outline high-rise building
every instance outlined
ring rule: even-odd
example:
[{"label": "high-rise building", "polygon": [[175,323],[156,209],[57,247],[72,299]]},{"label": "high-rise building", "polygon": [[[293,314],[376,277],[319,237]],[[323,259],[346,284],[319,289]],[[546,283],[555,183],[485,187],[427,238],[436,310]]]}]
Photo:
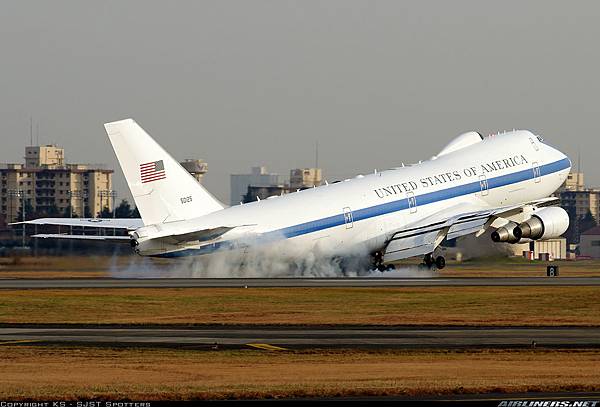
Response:
[{"label": "high-rise building", "polygon": [[569,243],[572,244],[579,242],[581,232],[580,227],[587,227],[586,214],[591,213],[597,223],[600,219],[600,189],[586,188],[584,182],[584,174],[580,172],[569,173],[566,180],[563,184],[553,195],[560,198],[560,206],[568,212],[569,216],[570,225],[565,235]]},{"label": "high-rise building", "polygon": [[303,169],[294,169],[290,170],[290,190],[294,191],[299,189],[303,189],[321,185],[322,179],[322,170],[319,168],[305,168]]},{"label": "high-rise building", "polygon": [[561,207],[577,218],[585,216],[589,211],[598,222],[600,211],[600,190],[592,189],[587,189],[585,190],[571,191],[567,190],[560,192]]},{"label": "high-rise building", "polygon": [[285,194],[321,185],[322,179],[322,170],[319,168],[314,168],[294,169],[290,170],[290,179],[288,184],[277,174],[268,173],[265,167],[260,167],[252,167],[252,174],[239,174],[231,175],[231,205],[236,205],[242,202],[251,202],[257,199],[265,199],[271,196]]},{"label": "high-rise building", "polygon": [[247,192],[244,196],[242,202],[247,203],[270,198],[290,193],[289,187],[287,185],[279,184],[280,185],[258,186],[248,186]]},{"label": "high-rise building", "polygon": [[94,164],[66,164],[64,158],[64,149],[53,145],[31,146],[25,148],[25,164],[0,164],[0,213],[4,215],[9,223],[16,221],[23,208],[42,214],[57,216],[67,216],[71,214],[78,217],[95,216],[105,208],[112,210],[116,193],[112,189],[112,178],[113,170],[107,169],[102,165]]},{"label": "high-rise building", "polygon": [[568,191],[581,191],[585,190],[584,177],[584,172],[572,172],[568,174],[567,178],[563,184],[557,192]]},{"label": "high-rise building", "polygon": [[30,146],[25,148],[25,167],[30,168],[37,168],[45,166],[48,167],[60,167],[64,166],[64,149],[61,148],[54,145],[44,145],[42,146]]},{"label": "high-rise building", "polygon": [[179,164],[185,169],[200,183],[202,183],[202,179],[204,175],[208,170],[208,164],[202,160],[196,159],[187,159]]},{"label": "high-rise building", "polygon": [[281,184],[280,174],[268,173],[265,166],[260,166],[258,167],[252,167],[250,174],[232,174],[230,177],[230,201],[232,206],[240,204],[243,200],[248,191],[248,187],[251,185],[257,187],[263,187]]}]

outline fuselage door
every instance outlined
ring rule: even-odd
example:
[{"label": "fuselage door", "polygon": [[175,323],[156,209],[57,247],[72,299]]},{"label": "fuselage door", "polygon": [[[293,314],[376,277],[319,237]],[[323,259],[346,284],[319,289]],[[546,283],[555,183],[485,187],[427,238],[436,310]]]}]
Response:
[{"label": "fuselage door", "polygon": [[533,162],[532,164],[533,178],[535,183],[537,183],[541,182],[541,172],[540,167],[538,162]]},{"label": "fuselage door", "polygon": [[488,181],[486,175],[481,175],[479,176],[479,180],[480,186],[481,196],[487,196],[489,192],[489,188]]},{"label": "fuselage door", "polygon": [[407,198],[409,210],[410,213],[412,214],[417,212],[417,205],[416,198],[414,194],[414,192],[410,191],[408,192],[407,193]]},{"label": "fuselage door", "polygon": [[353,227],[353,215],[351,210],[350,207],[344,207],[343,210],[344,221],[346,229],[349,229]]}]

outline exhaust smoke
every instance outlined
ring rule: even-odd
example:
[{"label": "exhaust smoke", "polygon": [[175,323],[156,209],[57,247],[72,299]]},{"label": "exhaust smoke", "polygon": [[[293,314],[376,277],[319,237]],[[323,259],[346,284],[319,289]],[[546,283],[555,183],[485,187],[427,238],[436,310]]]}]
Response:
[{"label": "exhaust smoke", "polygon": [[416,267],[406,267],[390,272],[380,272],[372,269],[371,260],[367,247],[354,247],[353,252],[342,258],[329,256],[317,244],[308,252],[286,239],[281,239],[267,244],[259,244],[246,242],[238,248],[205,256],[194,256],[171,259],[167,260],[136,256],[132,256],[130,262],[125,267],[118,265],[115,257],[109,270],[113,278],[291,278],[309,277],[322,278],[347,277],[430,277],[436,273]]}]

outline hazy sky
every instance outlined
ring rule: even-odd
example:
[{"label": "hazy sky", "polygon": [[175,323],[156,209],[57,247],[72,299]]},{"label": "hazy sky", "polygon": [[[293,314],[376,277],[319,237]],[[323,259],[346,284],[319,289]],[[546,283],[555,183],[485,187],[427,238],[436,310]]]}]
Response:
[{"label": "hazy sky", "polygon": [[600,96],[600,6],[599,2],[533,1],[248,1],[117,1],[14,1],[4,1],[0,10],[0,162],[20,162],[29,139],[29,116],[40,125],[40,142],[64,145],[69,162],[104,162],[116,168],[114,181],[120,196],[130,195],[101,124],[132,116],[176,158],[203,158],[210,164],[205,186],[228,203],[229,174],[247,172],[252,165],[261,164],[284,175],[292,167],[313,166],[315,140],[320,142],[320,162],[326,177],[333,180],[431,157],[457,134],[470,130],[487,133],[522,127],[540,134],[576,161],[579,148],[588,185],[600,185],[599,134]]}]

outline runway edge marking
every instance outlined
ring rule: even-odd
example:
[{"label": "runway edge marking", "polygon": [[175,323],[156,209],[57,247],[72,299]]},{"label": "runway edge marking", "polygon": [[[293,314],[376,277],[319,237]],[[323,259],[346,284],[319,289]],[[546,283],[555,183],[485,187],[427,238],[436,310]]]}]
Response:
[{"label": "runway edge marking", "polygon": [[6,341],[0,342],[0,345],[23,344],[21,343],[31,343],[42,342],[42,340],[30,339],[26,339],[28,340],[16,340]]},{"label": "runway edge marking", "polygon": [[282,351],[289,350],[285,348],[272,345],[260,343],[248,343],[247,346],[263,350],[278,351]]}]

